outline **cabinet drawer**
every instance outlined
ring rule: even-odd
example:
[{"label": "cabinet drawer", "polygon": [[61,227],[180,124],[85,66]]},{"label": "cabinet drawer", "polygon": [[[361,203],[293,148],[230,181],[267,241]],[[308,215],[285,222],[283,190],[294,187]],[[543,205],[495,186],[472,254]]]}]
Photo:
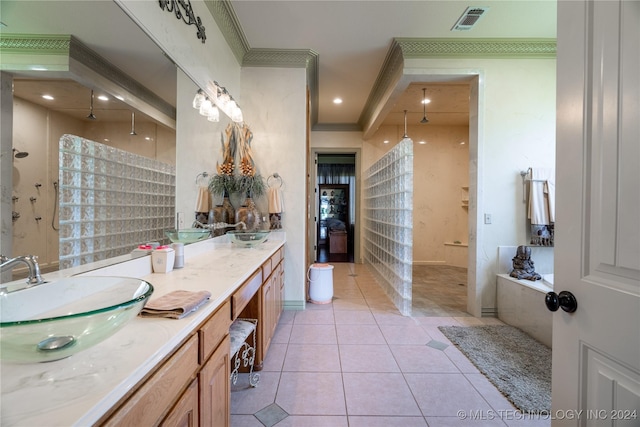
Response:
[{"label": "cabinet drawer", "polygon": [[268,278],[270,275],[272,271],[272,263],[270,258],[269,260],[265,261],[262,266],[262,274],[264,279]]},{"label": "cabinet drawer", "polygon": [[200,364],[204,363],[206,360],[228,333],[231,322],[230,311],[230,303],[227,301],[204,323],[198,332],[200,340]]},{"label": "cabinet drawer", "polygon": [[179,350],[168,359],[114,414],[104,425],[109,426],[146,426],[157,425],[161,418],[174,403],[176,398],[193,378],[198,368],[198,338],[195,334],[181,346]]},{"label": "cabinet drawer", "polygon": [[283,252],[283,248],[280,248],[271,258],[271,264],[274,269],[278,264],[281,261]]},{"label": "cabinet drawer", "polygon": [[231,320],[236,319],[238,316],[260,287],[262,283],[262,270],[261,267],[232,295],[232,308]]}]

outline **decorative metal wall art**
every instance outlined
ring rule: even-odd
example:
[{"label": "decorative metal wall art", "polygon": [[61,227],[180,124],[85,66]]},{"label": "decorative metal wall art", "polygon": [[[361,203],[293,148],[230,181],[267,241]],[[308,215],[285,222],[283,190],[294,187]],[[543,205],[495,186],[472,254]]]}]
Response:
[{"label": "decorative metal wall art", "polygon": [[190,0],[159,0],[159,5],[162,10],[175,13],[177,19],[180,19],[188,25],[195,25],[197,28],[197,36],[202,42],[204,44],[206,39],[205,30],[200,17],[196,17],[191,6]]}]

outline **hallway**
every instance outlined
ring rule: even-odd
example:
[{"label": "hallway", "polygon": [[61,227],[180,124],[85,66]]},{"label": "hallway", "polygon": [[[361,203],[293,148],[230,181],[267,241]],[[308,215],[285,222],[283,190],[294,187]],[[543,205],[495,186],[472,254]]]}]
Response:
[{"label": "hallway", "polygon": [[332,304],[320,305],[308,304],[305,311],[284,311],[264,365],[258,387],[254,389],[247,388],[245,375],[232,388],[232,427],[239,427],[331,427],[504,426],[549,427],[548,419],[530,418],[518,412],[436,328],[441,325],[500,324],[498,319],[478,319],[467,315],[434,317],[419,315],[402,317],[363,264],[335,263],[334,268],[334,300]]}]

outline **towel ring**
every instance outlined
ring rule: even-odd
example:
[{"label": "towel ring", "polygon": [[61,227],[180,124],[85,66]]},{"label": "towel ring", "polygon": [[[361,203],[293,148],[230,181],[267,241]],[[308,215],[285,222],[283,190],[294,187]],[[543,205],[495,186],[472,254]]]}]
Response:
[{"label": "towel ring", "polygon": [[270,180],[273,178],[278,180],[279,182],[279,186],[281,189],[283,182],[281,177],[278,173],[274,173],[267,178],[267,184],[270,188],[271,187]]},{"label": "towel ring", "polygon": [[209,175],[209,173],[205,171],[196,176],[195,183],[197,185],[199,185],[199,182],[200,178],[204,178],[206,179]]}]

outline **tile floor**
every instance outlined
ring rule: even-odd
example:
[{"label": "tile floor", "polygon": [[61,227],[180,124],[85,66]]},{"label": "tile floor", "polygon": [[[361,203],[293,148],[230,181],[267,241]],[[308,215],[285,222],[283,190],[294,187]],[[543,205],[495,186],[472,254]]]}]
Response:
[{"label": "tile floor", "polygon": [[436,328],[440,325],[500,324],[498,319],[478,319],[457,311],[461,316],[425,315],[401,316],[364,266],[359,264],[335,263],[334,268],[334,303],[323,305],[308,304],[305,311],[287,311],[283,313],[260,375],[260,384],[254,389],[247,387],[244,376],[232,390],[232,427],[331,427],[504,426],[549,427],[549,420],[526,416],[518,412]]}]

